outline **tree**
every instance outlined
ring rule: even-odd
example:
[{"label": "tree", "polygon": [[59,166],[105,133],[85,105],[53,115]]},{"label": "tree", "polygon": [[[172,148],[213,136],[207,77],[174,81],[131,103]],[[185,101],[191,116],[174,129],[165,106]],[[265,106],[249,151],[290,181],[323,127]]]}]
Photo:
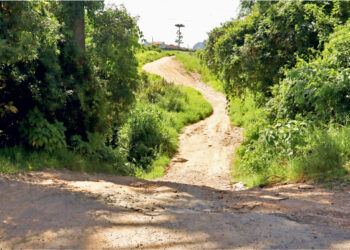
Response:
[{"label": "tree", "polygon": [[314,54],[317,50],[322,49],[323,45],[336,24],[342,24],[348,19],[350,14],[347,8],[348,4],[336,2],[319,2],[313,3],[302,1],[285,1],[269,2],[259,1],[249,7],[252,11],[244,17],[225,23],[222,27],[216,28],[209,33],[209,39],[203,57],[209,67],[225,81],[225,89],[228,94],[233,95],[242,94],[246,89],[262,93],[267,97],[271,96],[271,87],[279,82],[284,77],[283,70],[293,68],[297,61],[296,55],[301,58],[307,59]]},{"label": "tree", "polygon": [[176,34],[177,34],[177,39],[174,41],[178,44],[178,48],[180,48],[180,47],[183,42],[183,36],[181,31],[181,27],[182,28],[186,26],[182,24],[178,24],[174,25],[178,28],[178,30]]},{"label": "tree", "polygon": [[[134,100],[133,92],[138,82],[137,61],[135,57],[135,48],[138,47],[139,31],[135,20],[129,16],[124,8],[104,9],[102,1],[66,2],[68,1],[41,2],[30,1],[25,3],[11,2],[0,2],[0,147],[19,145],[52,151],[59,147],[82,145],[99,146],[107,141],[107,137],[114,132],[116,124]],[[90,143],[94,140],[99,143]]]},{"label": "tree", "polygon": [[52,3],[36,2],[27,2],[23,3],[15,2],[2,2],[0,6],[0,87],[1,94],[0,101],[0,140],[0,146],[17,144],[21,141],[20,134],[18,129],[20,124],[26,119],[28,113],[36,106],[41,106],[41,112],[51,116],[58,112],[63,105],[64,101],[64,94],[63,87],[60,77],[60,69],[57,58],[58,51],[57,44],[60,39],[59,33],[60,25],[49,10]]}]

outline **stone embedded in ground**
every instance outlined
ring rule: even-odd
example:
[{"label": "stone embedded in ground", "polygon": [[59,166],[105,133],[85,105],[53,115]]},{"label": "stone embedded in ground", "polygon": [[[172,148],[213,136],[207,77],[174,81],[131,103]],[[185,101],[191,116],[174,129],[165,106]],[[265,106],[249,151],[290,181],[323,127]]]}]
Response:
[{"label": "stone embedded in ground", "polygon": [[311,185],[303,184],[302,184],[298,186],[298,189],[314,189],[315,187]]},{"label": "stone embedded in ground", "polygon": [[172,161],[182,163],[189,161],[187,159],[183,158],[177,158]]}]

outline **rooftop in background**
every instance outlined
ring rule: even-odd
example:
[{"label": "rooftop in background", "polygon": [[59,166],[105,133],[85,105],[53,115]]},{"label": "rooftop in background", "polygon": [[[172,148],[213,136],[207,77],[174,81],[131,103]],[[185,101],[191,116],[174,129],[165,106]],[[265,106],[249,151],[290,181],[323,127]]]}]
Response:
[{"label": "rooftop in background", "polygon": [[146,40],[150,41],[154,40],[159,41],[163,41],[167,44],[171,44],[175,43],[176,37],[176,29],[175,24],[182,23],[186,26],[182,28],[184,45],[182,46],[191,48],[199,41],[207,40],[207,32],[225,22],[237,16],[238,12],[239,0],[223,0],[217,1],[189,0],[178,0],[174,2],[159,0],[106,0],[105,3],[113,3],[118,5],[123,3],[132,16],[140,16],[139,25],[144,35]]},{"label": "rooftop in background", "polygon": [[168,45],[163,42],[147,42],[147,40],[144,44],[144,46],[146,46],[157,45],[160,49],[165,50],[179,50],[186,51],[190,50],[188,48],[180,47],[180,48],[176,45]]}]

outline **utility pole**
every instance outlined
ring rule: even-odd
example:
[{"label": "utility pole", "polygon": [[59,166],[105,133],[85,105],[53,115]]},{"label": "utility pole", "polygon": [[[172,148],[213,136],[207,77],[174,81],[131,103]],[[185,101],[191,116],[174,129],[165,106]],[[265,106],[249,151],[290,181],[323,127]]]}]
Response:
[{"label": "utility pole", "polygon": [[178,24],[174,25],[178,28],[177,35],[177,40],[175,41],[178,45],[178,49],[180,49],[181,44],[183,43],[182,38],[183,40],[183,34],[182,36],[181,28],[185,27],[185,25],[181,24]]}]

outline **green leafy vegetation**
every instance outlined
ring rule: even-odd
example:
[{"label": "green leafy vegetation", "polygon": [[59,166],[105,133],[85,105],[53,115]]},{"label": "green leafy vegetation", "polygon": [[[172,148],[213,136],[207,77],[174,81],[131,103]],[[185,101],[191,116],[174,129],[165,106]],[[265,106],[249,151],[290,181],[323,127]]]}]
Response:
[{"label": "green leafy vegetation", "polygon": [[135,19],[131,17],[123,7],[104,7],[103,1],[98,2],[83,1],[79,2],[0,2],[0,9],[0,133],[0,172],[11,173],[49,168],[64,168],[80,171],[143,176],[150,178],[161,175],[170,158],[176,151],[179,131],[186,125],[204,118],[212,112],[212,108],[196,90],[170,85],[158,77],[141,73],[141,65],[173,53],[162,52],[156,47],[144,48],[138,43],[141,35]]},{"label": "green leafy vegetation", "polygon": [[278,83],[284,74],[283,69],[294,67],[298,57],[306,59],[316,54],[318,50],[322,50],[324,43],[336,24],[346,23],[349,13],[349,3],[336,1],[321,3],[312,3],[305,1],[289,1],[261,2],[257,1],[250,9],[245,16],[226,23],[210,32],[203,58],[208,66],[225,81],[225,89],[228,94],[235,95],[241,95],[247,87],[251,91],[264,93],[268,98],[271,94],[271,87]]},{"label": "green leafy vegetation", "polygon": [[347,178],[349,171],[349,127],[348,123],[349,101],[349,57],[350,25],[347,21],[350,16],[350,3],[338,1],[326,2],[285,1],[271,2],[246,2],[242,0],[240,15],[238,19],[226,23],[210,32],[207,45],[201,57],[210,70],[223,81],[225,92],[230,100],[230,116],[233,124],[244,127],[246,140],[238,150],[233,172],[234,181],[242,181],[251,186],[290,182],[318,181],[327,182]]}]

